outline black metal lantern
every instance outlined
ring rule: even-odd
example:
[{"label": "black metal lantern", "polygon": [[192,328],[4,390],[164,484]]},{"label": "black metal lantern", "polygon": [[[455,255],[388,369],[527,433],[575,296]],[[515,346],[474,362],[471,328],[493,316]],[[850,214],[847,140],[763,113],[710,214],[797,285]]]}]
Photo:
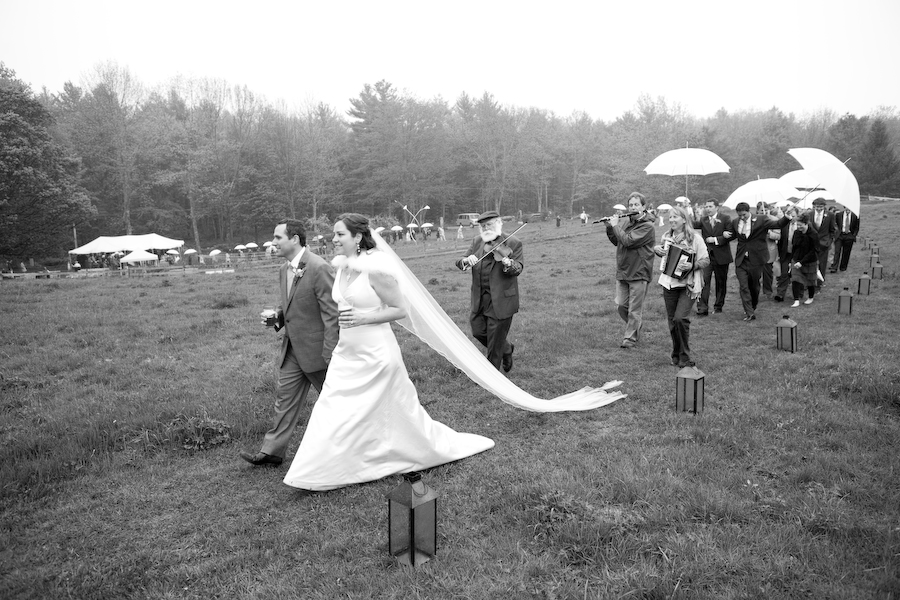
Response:
[{"label": "black metal lantern", "polygon": [[436,553],[437,521],[437,494],[422,481],[421,473],[412,472],[403,474],[404,481],[396,488],[388,494],[388,520],[389,552],[402,564],[414,567],[424,563],[434,557]]},{"label": "black metal lantern", "polygon": [[844,287],[842,291],[838,295],[838,314],[852,314],[852,309],[853,293],[849,291],[849,287]]},{"label": "black metal lantern", "polygon": [[784,315],[782,319],[776,326],[776,349],[788,351],[793,353],[798,351],[798,332],[797,323],[790,319],[788,315]]},{"label": "black metal lantern", "polygon": [[866,270],[858,280],[857,295],[870,295],[871,279]]},{"label": "black metal lantern", "polygon": [[874,254],[870,256],[869,262],[869,266],[872,270],[876,265],[880,264],[880,257]]},{"label": "black metal lantern", "polygon": [[876,243],[871,246],[871,255],[874,256],[878,256],[879,254],[879,247]]},{"label": "black metal lantern", "polygon": [[879,279],[879,280],[883,279],[883,267],[879,262],[872,266],[872,279]]},{"label": "black metal lantern", "polygon": [[698,414],[703,411],[704,401],[704,384],[705,374],[695,367],[684,367],[677,373],[676,380],[676,411],[680,412],[687,411]]}]

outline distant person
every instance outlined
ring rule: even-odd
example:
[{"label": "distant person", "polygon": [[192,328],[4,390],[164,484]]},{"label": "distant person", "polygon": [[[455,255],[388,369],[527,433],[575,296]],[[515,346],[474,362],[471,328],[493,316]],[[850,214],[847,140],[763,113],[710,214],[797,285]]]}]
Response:
[{"label": "distant person", "polygon": [[583,226],[587,225],[588,215],[583,209],[580,215],[581,225]]},{"label": "distant person", "polygon": [[846,271],[849,261],[852,248],[858,235],[860,223],[859,217],[850,211],[848,207],[842,211],[835,214],[835,223],[836,235],[834,245],[834,257],[831,266],[830,272],[835,274],[838,270]]},{"label": "distant person", "polygon": [[502,241],[502,221],[497,211],[487,211],[479,216],[477,221],[481,230],[481,235],[474,238],[466,254],[454,262],[460,270],[471,270],[472,278],[470,309],[470,324],[473,336],[487,349],[487,358],[495,368],[508,372],[513,368],[513,354],[515,346],[507,340],[513,317],[519,308],[518,278],[524,268],[523,243],[513,236]]},{"label": "distant person", "polygon": [[461,225],[458,227],[456,239],[459,240],[463,240],[464,238],[463,226]]},{"label": "distant person", "polygon": [[797,229],[797,219],[800,213],[798,209],[794,206],[790,206],[785,211],[785,216],[790,219],[788,223],[784,224],[780,230],[780,238],[777,243],[778,245],[778,252],[779,274],[776,280],[773,298],[774,302],[780,302],[784,301],[791,280],[792,260],[792,241]]},{"label": "distant person", "polygon": [[275,323],[266,326],[274,326],[276,331],[285,329],[276,365],[278,370],[274,425],[265,435],[260,451],[255,454],[241,451],[240,457],[254,465],[280,465],[283,461],[290,438],[299,422],[305,406],[310,386],[321,392],[329,362],[338,340],[338,308],[332,293],[334,278],[332,266],[308,248],[306,234],[302,221],[287,218],[275,227],[273,241],[277,255],[287,260],[279,269],[279,295],[281,303],[276,310]]},{"label": "distant person", "polygon": [[616,247],[616,303],[619,316],[626,324],[622,341],[619,347],[627,349],[634,347],[640,338],[643,305],[651,275],[654,258],[655,233],[654,224],[655,217],[646,212],[647,204],[645,197],[637,192],[632,192],[626,203],[628,211],[636,213],[626,219],[614,214],[606,223],[606,236]]}]

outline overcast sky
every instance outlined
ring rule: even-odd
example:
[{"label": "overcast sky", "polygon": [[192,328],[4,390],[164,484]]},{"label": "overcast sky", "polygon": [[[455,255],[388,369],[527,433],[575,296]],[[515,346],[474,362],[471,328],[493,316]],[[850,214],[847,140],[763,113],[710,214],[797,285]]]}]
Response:
[{"label": "overcast sky", "polygon": [[661,96],[698,117],[710,116],[718,110],[767,109],[773,106],[800,116],[823,108],[863,116],[881,105],[900,106],[900,79],[897,75],[897,58],[900,54],[900,0],[751,0],[647,0],[640,2],[584,0],[521,1],[316,1],[151,0],[146,2],[87,0],[0,0],[0,59],[37,92],[44,86],[56,93],[67,80],[80,84],[97,63],[114,60],[148,86],[162,85],[176,76],[221,78],[293,108],[324,101],[343,113],[365,84],[385,80],[423,101],[439,96],[452,103],[463,91],[475,97],[489,91],[501,104],[548,109],[563,117],[577,110],[609,122],[634,107],[639,95]]}]

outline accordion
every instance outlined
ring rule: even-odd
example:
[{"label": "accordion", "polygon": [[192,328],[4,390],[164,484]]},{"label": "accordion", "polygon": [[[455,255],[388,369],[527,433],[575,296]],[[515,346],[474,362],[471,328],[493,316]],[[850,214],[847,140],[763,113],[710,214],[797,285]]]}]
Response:
[{"label": "accordion", "polygon": [[660,270],[666,275],[679,280],[685,278],[694,267],[695,254],[689,249],[677,244],[669,244],[666,253],[662,258]]}]

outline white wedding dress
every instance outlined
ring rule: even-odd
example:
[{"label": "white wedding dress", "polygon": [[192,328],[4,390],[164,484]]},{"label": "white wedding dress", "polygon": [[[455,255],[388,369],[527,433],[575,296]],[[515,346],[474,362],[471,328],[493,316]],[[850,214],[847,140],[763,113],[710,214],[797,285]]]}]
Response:
[{"label": "white wedding dress", "polygon": [[[464,458],[493,448],[493,440],[478,435],[458,432],[432,419],[420,404],[415,387],[408,376],[398,344],[389,323],[341,329],[338,343],[333,353],[323,388],[314,407],[302,440],[284,480],[287,485],[303,489],[322,491],[375,480],[394,474],[425,469]],[[341,294],[339,283],[346,273],[342,267],[337,274],[332,294],[339,306],[348,304],[364,312],[378,311],[384,305],[369,283],[369,272],[362,272]]]}]

